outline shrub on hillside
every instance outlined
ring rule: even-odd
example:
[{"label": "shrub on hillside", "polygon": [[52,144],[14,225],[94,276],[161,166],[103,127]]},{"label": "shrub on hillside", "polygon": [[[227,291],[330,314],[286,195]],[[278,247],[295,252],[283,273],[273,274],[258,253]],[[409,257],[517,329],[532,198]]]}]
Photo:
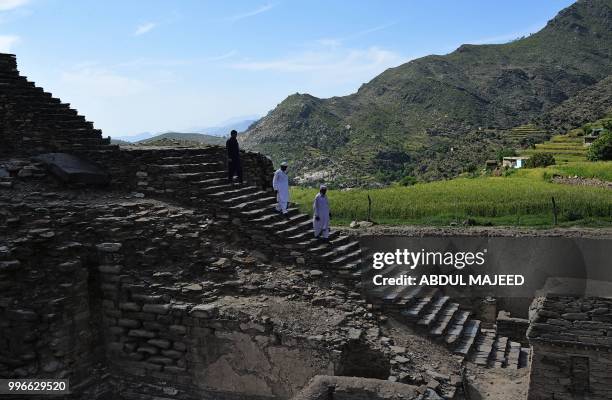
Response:
[{"label": "shrub on hillside", "polygon": [[587,153],[587,158],[591,161],[599,161],[612,160],[612,132],[608,131],[609,132],[605,132],[591,144]]},{"label": "shrub on hillside", "polygon": [[410,186],[414,185],[417,181],[415,177],[411,176],[404,176],[399,182],[400,185],[403,186]]},{"label": "shrub on hillside", "polygon": [[555,159],[552,154],[548,153],[538,152],[540,153],[533,153],[530,157],[526,162],[526,167],[531,168],[544,167],[555,164]]},{"label": "shrub on hillside", "polygon": [[496,156],[499,163],[500,162],[501,163],[504,157],[512,157],[517,156],[516,150],[515,150],[511,148],[502,148],[497,151],[497,152]]}]

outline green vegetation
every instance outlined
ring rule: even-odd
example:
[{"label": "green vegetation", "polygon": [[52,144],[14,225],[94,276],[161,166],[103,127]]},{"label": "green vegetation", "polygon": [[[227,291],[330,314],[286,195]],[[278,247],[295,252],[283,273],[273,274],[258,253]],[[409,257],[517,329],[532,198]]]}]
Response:
[{"label": "green vegetation", "polygon": [[515,149],[511,148],[502,148],[497,152],[496,156],[497,162],[501,163],[504,157],[512,157],[517,156],[517,152]]},{"label": "green vegetation", "polygon": [[573,177],[574,176],[585,178],[593,178],[608,182],[612,182],[612,161],[606,162],[574,162],[561,165],[557,165],[549,167],[544,170],[545,177],[550,177],[556,175]]},{"label": "green vegetation", "polygon": [[549,153],[541,152],[537,152],[532,154],[526,162],[526,167],[530,168],[534,168],[550,166],[555,164],[555,159],[553,155]]},{"label": "green vegetation", "polygon": [[599,136],[591,145],[587,154],[587,158],[591,161],[608,160],[612,160],[612,132],[606,131]]},{"label": "green vegetation", "polygon": [[587,149],[584,145],[584,140],[582,136],[578,136],[578,132],[576,131],[569,134],[553,136],[550,140],[539,144],[535,144],[532,148],[522,151],[520,155],[531,156],[537,153],[545,153],[553,156],[557,164],[579,161],[586,161],[586,157]]},{"label": "green vegetation", "polygon": [[[335,224],[345,224],[353,220],[365,219],[367,212],[367,194],[372,197],[372,218],[379,223],[394,224],[447,225],[453,221],[459,223],[468,218],[472,218],[480,225],[552,226],[551,196],[555,198],[559,212],[559,224],[564,225],[583,225],[610,226],[612,222],[612,191],[604,188],[554,184],[545,181],[543,169],[516,170],[510,177],[457,178],[452,180],[422,183],[409,187],[394,186],[380,189],[329,190]],[[292,200],[300,204],[302,211],[309,213],[316,189],[292,188]]]},{"label": "green vegetation", "polygon": [[[327,182],[345,186],[375,186],[399,181],[403,176],[414,176],[420,181],[448,179],[471,170],[471,163],[480,169],[486,160],[495,158],[499,148],[536,146],[535,151],[552,150],[537,145],[548,138],[553,126],[562,127],[557,133],[604,114],[612,101],[610,47],[612,36],[610,14],[611,0],[578,1],[561,12],[537,33],[509,43],[489,45],[463,45],[450,54],[426,56],[384,71],[350,95],[323,99],[306,94],[293,94],[249,128],[243,137],[244,147],[262,152],[276,161],[292,159],[292,171],[304,182],[315,182],[324,174]],[[555,147],[567,161],[585,161],[585,149]],[[564,112],[547,115],[561,106]],[[580,100],[572,103],[573,97],[579,94]],[[566,102],[571,102],[571,107],[563,107]],[[558,163],[564,161],[554,156]]]}]

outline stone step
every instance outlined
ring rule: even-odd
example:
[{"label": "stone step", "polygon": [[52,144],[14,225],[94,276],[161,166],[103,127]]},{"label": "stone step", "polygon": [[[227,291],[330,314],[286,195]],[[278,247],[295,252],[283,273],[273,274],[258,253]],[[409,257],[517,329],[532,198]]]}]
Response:
[{"label": "stone step", "polygon": [[[329,251],[330,249],[347,244],[351,240],[350,236],[343,235],[335,239],[331,240],[327,243],[323,243],[314,239],[313,240],[312,244],[307,247],[306,248],[309,253],[316,255],[321,255]],[[307,216],[308,220],[312,224],[312,218],[309,216]],[[299,244],[304,243],[305,245],[306,241]]]},{"label": "stone step", "polygon": [[506,368],[511,369],[519,369],[519,362],[521,350],[521,344],[516,342],[510,341],[507,348],[506,357]]},{"label": "stone step", "polygon": [[406,309],[401,311],[400,314],[406,319],[413,322],[417,321],[430,306],[432,301],[437,297],[437,289],[431,288],[423,288],[418,296],[410,303]]},{"label": "stone step", "polygon": [[217,184],[198,188],[198,193],[202,195],[211,196],[215,194],[215,193],[219,193],[225,191],[231,190],[238,187],[252,187],[247,185],[235,185],[231,183],[227,183],[224,179],[224,181]]},{"label": "stone step", "polygon": [[341,264],[350,263],[351,261],[355,261],[361,259],[362,254],[360,249],[358,248],[359,249],[340,255],[340,256],[329,261],[329,265],[336,266]]},{"label": "stone step", "polygon": [[220,186],[224,184],[228,184],[227,182],[227,178],[212,178],[210,179],[206,179],[197,181],[193,181],[193,185],[201,189],[207,189],[207,188]]},{"label": "stone step", "polygon": [[157,161],[157,165],[167,164],[174,165],[183,163],[190,164],[210,163],[212,162],[218,165],[224,165],[224,162],[220,160],[215,160],[216,155],[208,153],[204,153],[200,154],[191,154],[187,155],[183,154],[174,156],[169,156],[163,157]]},{"label": "stone step", "polygon": [[530,348],[526,347],[522,347],[520,351],[519,361],[518,364],[518,368],[527,368],[529,365]]},{"label": "stone step", "polygon": [[486,330],[482,329],[480,333],[474,340],[470,359],[476,364],[484,367],[488,366],[494,344],[496,339],[494,330]]},{"label": "stone step", "polygon": [[227,175],[225,171],[209,171],[205,172],[191,172],[169,173],[168,177],[182,181],[195,181],[204,182],[212,180],[226,179],[226,175]]},{"label": "stone step", "polygon": [[303,231],[297,234],[290,236],[286,237],[286,240],[292,243],[299,243],[314,237],[314,232],[313,230],[309,230],[307,231]]},{"label": "stone step", "polygon": [[[242,211],[240,214],[250,219],[251,222],[259,223],[263,223],[263,221],[277,221],[285,217],[278,213],[275,209],[273,204],[269,204],[269,205],[246,211]],[[288,216],[290,217],[300,212],[296,207],[292,209],[288,209]]]},{"label": "stone step", "polygon": [[210,194],[211,197],[216,200],[219,199],[228,199],[234,197],[255,193],[262,190],[254,186],[233,186],[227,190],[223,190]]},{"label": "stone step", "polygon": [[[300,223],[304,221],[310,221],[309,215],[298,213],[292,215],[288,218],[281,218],[280,220],[277,218],[273,218],[269,220],[253,221],[257,223],[261,223],[263,229],[275,232],[291,226],[295,224]],[[281,215],[275,212],[275,216],[281,217]]]},{"label": "stone step", "polygon": [[489,368],[503,368],[506,364],[506,354],[508,342],[508,338],[506,337],[497,336],[494,342],[491,350],[490,357],[488,364]]},{"label": "stone step", "polygon": [[417,326],[423,327],[429,329],[431,326],[437,319],[440,313],[446,304],[449,300],[449,296],[442,296],[432,301],[431,306],[417,322]]},{"label": "stone step", "polygon": [[224,205],[228,206],[238,205],[245,202],[256,200],[266,197],[269,197],[270,193],[265,191],[257,191],[255,192],[250,192],[246,194],[242,194],[226,198],[221,200]]},{"label": "stone step", "polygon": [[[259,215],[256,215],[249,220],[251,223],[258,224],[264,227],[277,223],[287,223],[288,219],[276,211],[275,207],[267,207],[263,209],[263,214]],[[294,217],[300,216],[300,210],[294,207],[287,209],[287,213],[289,216],[289,220]]]},{"label": "stone step", "polygon": [[149,164],[146,168],[152,172],[183,173],[195,172],[214,171],[218,171],[222,165],[216,162],[206,162],[204,163],[194,163],[172,164]]},{"label": "stone step", "polygon": [[332,250],[325,253],[321,255],[321,259],[322,258],[326,260],[330,260],[342,254],[349,253],[356,250],[360,249],[359,243],[358,241],[354,241],[343,245],[338,246],[333,244]]},{"label": "stone step", "polygon": [[423,288],[419,286],[412,286],[404,285],[406,286],[392,287],[390,291],[387,291],[382,294],[382,301],[387,304],[393,304],[399,307],[407,307],[418,299],[422,292]]},{"label": "stone step", "polygon": [[312,222],[308,219],[295,222],[289,227],[285,229],[279,230],[277,232],[278,235],[287,236],[292,236],[296,235],[300,233],[306,232],[313,235],[313,229]]},{"label": "stone step", "polygon": [[460,355],[464,357],[468,355],[474,343],[475,339],[478,335],[480,331],[480,327],[481,321],[471,319],[467,321],[463,330],[462,335],[453,351],[455,354]]},{"label": "stone step", "polygon": [[459,309],[459,304],[455,303],[448,303],[440,313],[440,315],[437,321],[433,326],[430,331],[430,335],[434,337],[440,337],[444,335],[450,327],[450,324]]},{"label": "stone step", "polygon": [[229,210],[237,212],[241,212],[258,209],[267,206],[273,209],[275,200],[275,198],[268,195],[264,197],[253,199],[248,200],[238,204],[228,207]]},{"label": "stone step", "polygon": [[362,261],[363,260],[359,259],[353,262],[339,265],[333,267],[334,270],[339,271],[344,271],[352,273],[352,274],[358,271],[360,267],[360,265]]},{"label": "stone step", "polygon": [[449,345],[456,343],[463,333],[463,331],[471,313],[466,310],[459,310],[455,315],[454,319],[452,320],[445,336],[445,342]]}]

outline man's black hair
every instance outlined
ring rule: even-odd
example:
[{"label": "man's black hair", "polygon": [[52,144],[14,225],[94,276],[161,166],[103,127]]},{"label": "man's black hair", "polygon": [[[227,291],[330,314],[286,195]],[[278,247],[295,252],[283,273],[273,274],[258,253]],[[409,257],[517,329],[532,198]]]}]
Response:
[{"label": "man's black hair", "polygon": [[235,130],[233,130],[229,133],[232,135],[236,134],[236,136],[238,132]]}]

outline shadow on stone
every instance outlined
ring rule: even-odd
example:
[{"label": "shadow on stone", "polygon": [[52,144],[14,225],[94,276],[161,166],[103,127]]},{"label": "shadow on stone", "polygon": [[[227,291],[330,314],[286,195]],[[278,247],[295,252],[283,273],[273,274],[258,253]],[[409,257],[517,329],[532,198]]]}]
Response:
[{"label": "shadow on stone", "polygon": [[64,182],[73,184],[96,185],[107,185],[109,182],[109,177],[107,173],[95,165],[87,161],[73,155],[64,153],[47,153],[34,157],[35,160],[41,162],[47,167],[50,172]]}]

